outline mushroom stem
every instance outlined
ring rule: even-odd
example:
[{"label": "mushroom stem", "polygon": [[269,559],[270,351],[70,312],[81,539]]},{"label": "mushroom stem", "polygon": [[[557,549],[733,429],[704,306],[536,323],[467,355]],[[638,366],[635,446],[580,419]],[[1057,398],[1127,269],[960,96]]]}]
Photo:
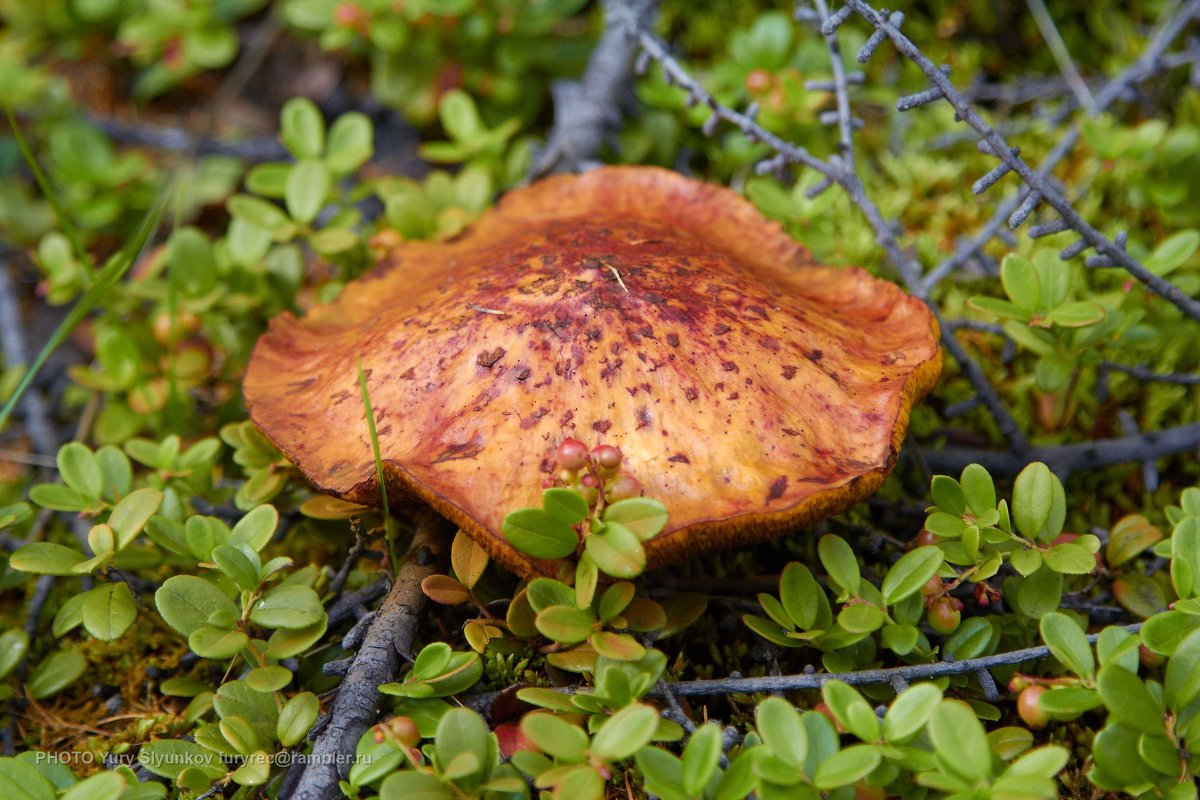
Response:
[{"label": "mushroom stem", "polygon": [[359,738],[377,719],[380,695],[377,686],[395,679],[402,655],[411,651],[425,597],[420,587],[423,579],[434,573],[448,540],[450,525],[432,510],[423,509],[415,515],[415,533],[392,586],[379,609],[350,665],[329,713],[327,726],[316,741],[310,757],[301,762],[302,770],[292,792],[281,791],[280,796],[298,800],[327,800],[338,795],[338,780],[348,773]]}]

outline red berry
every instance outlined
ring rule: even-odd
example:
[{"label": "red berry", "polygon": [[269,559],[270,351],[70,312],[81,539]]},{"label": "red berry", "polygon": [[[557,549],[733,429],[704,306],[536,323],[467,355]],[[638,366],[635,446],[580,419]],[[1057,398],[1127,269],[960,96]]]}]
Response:
[{"label": "red berry", "polygon": [[762,93],[771,87],[773,83],[773,77],[767,70],[761,69],[755,69],[748,73],[745,79],[745,86],[748,91],[755,94]]},{"label": "red berry", "polygon": [[926,584],[922,586],[921,593],[927,597],[935,597],[943,594],[943,582],[941,578],[934,576],[929,579]]},{"label": "red berry", "polygon": [[561,443],[556,451],[556,458],[558,466],[564,469],[575,471],[584,467],[587,463],[588,453],[586,445],[577,439],[569,438]]},{"label": "red berry", "polygon": [[337,5],[334,10],[333,15],[335,24],[345,28],[355,28],[360,26],[368,21],[365,11],[360,7],[354,3],[348,2],[344,2]]},{"label": "red berry", "polygon": [[[931,603],[927,616],[930,626],[936,632],[943,635],[951,634],[958,628],[961,621],[961,603],[949,597],[938,597]],[[954,607],[956,602],[960,608]]]},{"label": "red berry", "polygon": [[641,484],[634,478],[626,474],[620,474],[607,483],[606,494],[609,503],[640,496],[642,492]]},{"label": "red berry", "polygon": [[1041,705],[1040,698],[1047,690],[1045,686],[1037,685],[1032,685],[1023,689],[1018,699],[1018,712],[1021,718],[1030,728],[1039,729],[1046,726],[1050,720],[1050,716]]},{"label": "red berry", "polygon": [[398,716],[392,718],[387,724],[388,729],[392,736],[407,747],[415,747],[422,739],[417,725],[411,718],[404,716]]},{"label": "red berry", "polygon": [[623,457],[621,451],[617,447],[609,445],[599,445],[592,450],[592,455],[598,466],[606,470],[616,470],[620,465]]},{"label": "red berry", "polygon": [[909,549],[914,549],[918,547],[937,544],[938,538],[933,533],[924,528],[919,534],[910,541],[909,545]]},{"label": "red berry", "polygon": [[586,474],[581,477],[579,489],[589,507],[594,506],[599,498],[601,484],[598,478],[590,474]]}]

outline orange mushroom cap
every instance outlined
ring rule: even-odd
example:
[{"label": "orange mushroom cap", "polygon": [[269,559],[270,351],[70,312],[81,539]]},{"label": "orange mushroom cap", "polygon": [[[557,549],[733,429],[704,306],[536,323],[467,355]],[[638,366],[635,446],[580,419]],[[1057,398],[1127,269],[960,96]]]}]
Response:
[{"label": "orange mushroom cap", "polygon": [[817,266],[805,250],[734,191],[654,167],[613,167],[545,180],[511,192],[461,236],[450,242],[406,242],[396,246],[373,272],[349,284],[335,302],[314,308],[301,320],[283,313],[257,343],[243,387],[252,420],[318,488],[353,502],[378,504],[379,491],[355,363],[360,358],[375,414],[390,503],[426,502],[470,534],[504,565],[524,575],[555,574],[555,565],[517,553],[500,532],[508,512],[540,504],[541,483],[563,438],[620,446],[624,470],[670,510],[667,528],[645,546],[651,567],[699,552],[763,540],[838,512],[874,492],[892,468],[914,403],[933,387],[941,367],[938,327],[926,304],[860,269]]}]

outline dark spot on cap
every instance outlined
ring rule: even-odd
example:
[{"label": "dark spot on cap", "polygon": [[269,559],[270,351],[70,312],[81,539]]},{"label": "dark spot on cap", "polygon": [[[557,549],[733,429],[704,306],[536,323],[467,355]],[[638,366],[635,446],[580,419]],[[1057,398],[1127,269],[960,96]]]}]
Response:
[{"label": "dark spot on cap", "polygon": [[480,352],[477,358],[477,362],[481,367],[490,368],[500,360],[506,353],[505,348],[498,347],[493,350]]},{"label": "dark spot on cap", "polygon": [[678,336],[673,333],[668,334],[666,338],[669,345],[673,347],[679,346],[680,341]]},{"label": "dark spot on cap", "polygon": [[740,371],[738,366],[735,362],[726,360],[727,361],[723,361],[721,365],[723,370],[729,372],[738,372]]},{"label": "dark spot on cap", "polygon": [[666,459],[670,462],[686,464],[690,464],[690,459],[685,455],[681,453],[678,453]]},{"label": "dark spot on cap", "polygon": [[593,423],[592,426],[593,430],[603,434],[607,432],[612,427],[612,423],[607,420],[600,420]]},{"label": "dark spot on cap", "polygon": [[411,367],[400,375],[400,379],[407,380],[415,380],[415,369]]},{"label": "dark spot on cap", "polygon": [[820,361],[824,355],[823,351],[818,349],[814,349],[806,355],[808,359],[814,362]]},{"label": "dark spot on cap", "polygon": [[782,370],[782,376],[784,379],[791,380],[795,376],[797,369],[794,365],[785,365]]},{"label": "dark spot on cap", "polygon": [[728,332],[733,329],[726,324],[720,323],[715,326],[713,330],[713,334],[719,336]]},{"label": "dark spot on cap", "polygon": [[789,479],[785,476],[780,476],[770,485],[766,500],[767,505],[782,496],[786,490]]},{"label": "dark spot on cap", "polygon": [[698,391],[693,387],[688,387],[684,393],[685,398],[690,402],[695,401],[698,397]]}]

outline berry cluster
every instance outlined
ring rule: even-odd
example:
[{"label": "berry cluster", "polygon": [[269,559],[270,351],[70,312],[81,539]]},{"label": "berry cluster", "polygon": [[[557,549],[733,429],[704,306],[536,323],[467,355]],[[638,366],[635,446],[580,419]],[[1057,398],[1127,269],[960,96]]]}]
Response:
[{"label": "berry cluster", "polygon": [[561,443],[555,453],[555,473],[543,482],[542,488],[565,487],[574,489],[582,495],[590,507],[602,506],[642,495],[642,485],[635,478],[621,471],[623,455],[620,449],[612,445],[600,444],[589,450],[585,444],[577,439],[569,438]]}]

